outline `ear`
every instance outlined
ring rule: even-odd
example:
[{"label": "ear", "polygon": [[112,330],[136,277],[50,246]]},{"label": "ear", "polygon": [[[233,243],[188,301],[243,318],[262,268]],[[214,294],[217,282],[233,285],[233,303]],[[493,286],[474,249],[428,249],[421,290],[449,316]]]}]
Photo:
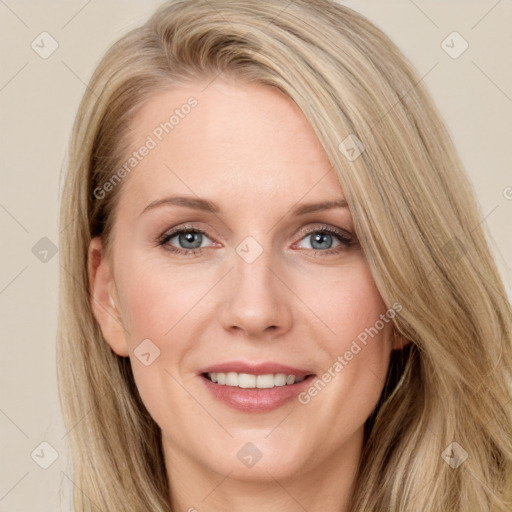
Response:
[{"label": "ear", "polygon": [[127,357],[129,353],[128,345],[125,331],[120,313],[111,264],[106,257],[105,253],[100,237],[96,237],[91,240],[88,250],[88,272],[91,291],[90,303],[94,315],[100,327],[104,338],[111,348],[117,355]]},{"label": "ear", "polygon": [[393,326],[392,337],[392,349],[394,350],[398,350],[402,349],[407,346],[411,343],[411,341],[407,339],[402,335],[398,333],[394,327]]}]

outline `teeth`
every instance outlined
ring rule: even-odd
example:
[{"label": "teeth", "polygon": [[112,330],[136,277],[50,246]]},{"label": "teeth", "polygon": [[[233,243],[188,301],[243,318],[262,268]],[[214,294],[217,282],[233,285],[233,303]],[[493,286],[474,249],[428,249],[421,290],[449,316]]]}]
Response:
[{"label": "teeth", "polygon": [[244,373],[228,372],[226,373],[218,372],[216,373],[208,373],[207,376],[211,381],[220,385],[225,385],[234,387],[247,388],[269,389],[278,386],[293,385],[291,384],[302,382],[305,377],[297,377],[294,375],[288,375],[283,373],[275,374],[256,375]]},{"label": "teeth", "polygon": [[226,376],[225,385],[230,386],[238,386],[238,374],[234,372],[230,372],[226,374]]}]

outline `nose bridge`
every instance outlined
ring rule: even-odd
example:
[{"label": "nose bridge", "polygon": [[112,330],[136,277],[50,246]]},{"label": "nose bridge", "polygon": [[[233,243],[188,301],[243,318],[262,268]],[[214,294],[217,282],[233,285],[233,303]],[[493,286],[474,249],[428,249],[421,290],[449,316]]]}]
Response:
[{"label": "nose bridge", "polygon": [[287,302],[286,288],[276,275],[279,264],[278,255],[273,253],[270,243],[265,244],[248,235],[236,248],[233,257],[234,268],[228,288],[228,293],[223,316],[223,322],[226,328],[238,327],[248,334],[255,335],[261,333],[270,326],[282,329],[287,327],[290,320],[290,312]]},{"label": "nose bridge", "polygon": [[275,278],[273,269],[276,265],[276,257],[268,246],[264,247],[252,237],[248,237],[236,247],[235,268],[235,275],[239,285],[238,288],[259,295],[268,295],[275,297],[273,290],[274,286],[272,282]]}]

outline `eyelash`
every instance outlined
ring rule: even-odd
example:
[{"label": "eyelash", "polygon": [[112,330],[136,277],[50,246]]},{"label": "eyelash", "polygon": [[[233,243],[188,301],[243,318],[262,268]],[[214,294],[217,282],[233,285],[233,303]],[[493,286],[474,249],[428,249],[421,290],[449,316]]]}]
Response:
[{"label": "eyelash", "polygon": [[[210,238],[206,232],[191,226],[183,226],[168,233],[165,233],[158,237],[156,241],[158,246],[162,246],[165,250],[182,255],[198,256],[202,253],[204,249],[208,249],[208,247],[204,247],[193,249],[181,249],[170,245],[166,245],[169,240],[182,233],[198,233],[206,236]],[[325,250],[313,249],[306,249],[315,252],[315,255],[327,256],[339,253],[356,244],[354,238],[346,235],[342,232],[334,229],[328,226],[322,226],[309,230],[302,234],[301,240],[307,236],[316,233],[327,233],[336,236],[341,243],[338,247]]]}]

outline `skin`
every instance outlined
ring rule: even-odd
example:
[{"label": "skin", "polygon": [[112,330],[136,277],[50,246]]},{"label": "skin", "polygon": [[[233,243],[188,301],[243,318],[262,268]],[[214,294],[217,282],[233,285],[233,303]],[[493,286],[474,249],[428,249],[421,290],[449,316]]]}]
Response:
[{"label": "skin", "polygon": [[[93,292],[93,309],[105,339],[116,354],[130,358],[139,392],[150,414],[161,428],[173,510],[299,511],[347,511],[362,446],[364,423],[377,403],[385,381],[393,342],[390,322],[306,406],[294,399],[274,411],[253,413],[235,410],[212,397],[196,373],[203,367],[227,361],[272,361],[310,370],[321,376],[366,328],[373,325],[386,310],[355,235],[349,208],[337,208],[299,216],[289,213],[299,204],[344,198],[342,188],[326,154],[307,121],[293,102],[273,88],[239,83],[224,77],[209,84],[199,81],[149,97],[133,124],[131,137],[135,151],[168,115],[194,95],[199,104],[124,179],[114,227],[112,261],[106,258],[98,237],[89,246],[89,269]],[[207,233],[196,243],[205,249],[196,255],[175,254],[154,242],[160,235],[186,223]],[[168,204],[140,213],[151,201],[173,195],[207,198],[220,206],[218,214]],[[240,257],[235,248],[248,236],[255,238],[264,251],[251,264]],[[133,353],[146,338],[159,348],[161,354],[147,367]],[[237,458],[237,453],[247,442],[254,443],[263,457],[250,469]],[[351,235],[356,243],[348,248],[334,234],[316,245],[314,236],[324,225]],[[186,250],[186,240],[175,235],[167,244]],[[340,252],[324,254],[330,248]]]}]

